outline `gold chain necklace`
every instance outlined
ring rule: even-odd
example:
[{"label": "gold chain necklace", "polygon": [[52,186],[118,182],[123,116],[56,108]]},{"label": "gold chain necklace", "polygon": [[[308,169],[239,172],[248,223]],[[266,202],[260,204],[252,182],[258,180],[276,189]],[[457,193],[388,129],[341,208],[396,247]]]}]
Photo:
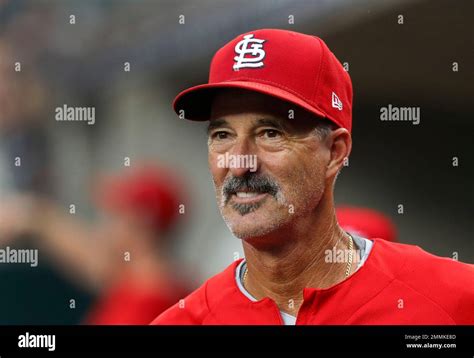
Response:
[{"label": "gold chain necklace", "polygon": [[351,235],[348,234],[349,240],[349,254],[348,263],[345,274],[345,278],[347,278],[349,275],[352,267],[353,255],[353,240],[351,236]]},{"label": "gold chain necklace", "polygon": [[[353,240],[351,236],[351,235],[348,234],[349,240],[349,254],[348,261],[345,273],[345,277],[346,279],[349,275],[352,267],[353,257]],[[247,273],[248,275],[248,269],[246,265],[242,281],[244,286],[246,285]]]}]

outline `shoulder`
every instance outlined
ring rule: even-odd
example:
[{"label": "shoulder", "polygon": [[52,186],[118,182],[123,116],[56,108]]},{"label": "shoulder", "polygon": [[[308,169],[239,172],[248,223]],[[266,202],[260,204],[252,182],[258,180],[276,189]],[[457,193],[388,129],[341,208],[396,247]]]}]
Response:
[{"label": "shoulder", "polygon": [[234,277],[236,267],[241,260],[238,260],[229,265],[225,270],[210,278],[201,286],[186,297],[178,302],[160,315],[150,324],[155,325],[197,325],[202,324],[211,313],[211,308],[217,299],[225,295],[227,290],[232,290],[232,281]]},{"label": "shoulder", "polygon": [[417,293],[443,310],[458,324],[474,324],[474,313],[471,309],[474,301],[474,265],[458,261],[450,258],[437,256],[429,253],[417,246],[411,245],[392,243],[381,240],[376,240],[379,254],[376,262],[379,268],[392,278],[396,282]]}]

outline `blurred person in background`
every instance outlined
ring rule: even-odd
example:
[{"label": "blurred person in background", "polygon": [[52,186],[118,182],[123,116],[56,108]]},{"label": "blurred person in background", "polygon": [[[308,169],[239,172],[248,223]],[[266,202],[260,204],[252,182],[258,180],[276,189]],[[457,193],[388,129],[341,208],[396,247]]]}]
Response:
[{"label": "blurred person in background", "polygon": [[380,238],[392,242],[397,242],[397,233],[395,225],[389,217],[378,211],[370,208],[342,205],[336,208],[336,215],[338,223],[345,231],[358,236],[368,238]]},{"label": "blurred person in background", "polygon": [[71,215],[65,210],[44,197],[28,194],[9,198],[0,209],[0,236],[6,240],[21,233],[29,233],[40,239],[39,246],[53,257],[62,270],[92,291],[97,292],[99,297],[83,322],[87,324],[147,324],[158,314],[176,302],[187,293],[184,282],[170,257],[169,248],[171,232],[178,224],[179,215],[178,208],[183,198],[182,190],[176,177],[166,170],[145,166],[127,173],[102,179],[99,187],[94,190],[95,201],[102,215],[99,225],[90,226]]}]

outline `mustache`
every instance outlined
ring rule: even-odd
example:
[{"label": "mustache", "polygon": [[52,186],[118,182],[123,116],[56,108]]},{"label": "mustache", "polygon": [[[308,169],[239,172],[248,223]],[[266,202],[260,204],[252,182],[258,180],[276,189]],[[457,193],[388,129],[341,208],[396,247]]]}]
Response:
[{"label": "mustache", "polygon": [[261,193],[267,193],[275,197],[276,197],[280,189],[278,185],[274,180],[269,177],[265,175],[252,173],[253,172],[247,172],[244,176],[238,177],[233,176],[225,180],[222,190],[225,198],[225,202],[227,203],[231,196],[236,193],[240,191],[249,191]]}]

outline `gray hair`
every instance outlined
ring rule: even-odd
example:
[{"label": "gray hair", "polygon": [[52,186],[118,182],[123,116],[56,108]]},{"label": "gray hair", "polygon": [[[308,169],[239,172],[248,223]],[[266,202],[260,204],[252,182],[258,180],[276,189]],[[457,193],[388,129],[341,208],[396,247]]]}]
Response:
[{"label": "gray hair", "polygon": [[315,133],[319,138],[321,140],[326,139],[332,131],[336,129],[337,127],[338,126],[331,121],[325,118],[320,118],[322,119],[318,119],[318,121],[314,129]]}]

